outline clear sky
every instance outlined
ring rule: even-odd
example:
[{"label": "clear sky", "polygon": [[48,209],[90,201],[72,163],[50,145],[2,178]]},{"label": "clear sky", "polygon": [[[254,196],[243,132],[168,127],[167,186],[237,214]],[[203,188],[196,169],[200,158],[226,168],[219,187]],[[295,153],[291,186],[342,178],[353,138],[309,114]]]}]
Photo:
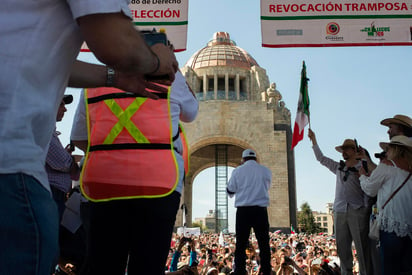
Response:
[{"label": "clear sky", "polygon": [[[311,128],[316,133],[318,142],[324,154],[336,160],[340,160],[341,156],[334,148],[342,143],[345,138],[356,138],[361,146],[365,147],[372,154],[381,151],[378,142],[388,140],[387,128],[379,124],[382,119],[399,114],[404,114],[412,117],[411,107],[412,91],[411,47],[363,47],[289,48],[277,49],[261,47],[260,10],[260,1],[232,0],[189,0],[188,50],[176,54],[181,68],[197,50],[206,46],[207,42],[212,39],[214,33],[220,31],[228,32],[237,45],[247,51],[266,70],[270,81],[275,83],[292,115],[292,128],[295,119],[299,90],[302,61],[306,62],[309,85],[311,120]],[[308,202],[312,210],[325,211],[325,204],[334,200],[335,178],[331,172],[316,161],[305,128],[305,138],[295,148],[297,199],[298,209],[303,202]],[[205,216],[208,210],[214,208],[214,174],[205,172],[200,174],[195,181],[193,202],[194,206],[193,218]],[[63,134],[61,139],[67,144],[75,105],[71,104],[63,122],[57,124],[58,128]],[[229,209],[230,228],[233,228],[233,209]],[[72,93],[77,103],[78,91],[70,89],[65,93]],[[87,53],[79,57],[84,60],[91,60]],[[233,199],[228,203],[233,205]]]}]

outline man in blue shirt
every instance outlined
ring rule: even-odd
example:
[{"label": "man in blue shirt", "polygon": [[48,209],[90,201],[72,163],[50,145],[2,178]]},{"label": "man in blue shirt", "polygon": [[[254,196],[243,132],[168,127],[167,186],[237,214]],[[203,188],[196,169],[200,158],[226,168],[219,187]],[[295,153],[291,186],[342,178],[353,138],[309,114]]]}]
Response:
[{"label": "man in blue shirt", "polygon": [[271,274],[269,238],[269,224],[267,210],[269,203],[269,189],[271,185],[272,177],[271,171],[266,167],[257,162],[256,153],[250,149],[245,149],[242,154],[242,165],[238,167],[233,171],[227,187],[227,192],[230,198],[236,195],[235,201],[236,213],[236,239],[235,262],[235,275],[241,275],[248,274],[246,270],[246,251],[251,228],[253,228],[258,242],[260,253],[260,270],[261,274],[266,275]]}]

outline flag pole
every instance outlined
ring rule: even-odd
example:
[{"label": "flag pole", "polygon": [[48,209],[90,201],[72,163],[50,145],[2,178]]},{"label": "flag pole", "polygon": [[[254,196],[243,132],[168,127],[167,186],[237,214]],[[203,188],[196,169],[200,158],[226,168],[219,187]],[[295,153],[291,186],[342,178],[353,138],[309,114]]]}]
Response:
[{"label": "flag pole", "polygon": [[[307,78],[306,69],[305,61],[303,61],[303,65],[305,68],[305,75],[306,87],[308,90],[308,83],[307,83],[309,80],[309,78]],[[310,109],[306,110],[308,111],[308,121],[309,129],[311,129],[310,111]],[[306,93],[306,95],[308,98],[308,93]],[[309,99],[307,98],[307,102],[309,102]]]}]

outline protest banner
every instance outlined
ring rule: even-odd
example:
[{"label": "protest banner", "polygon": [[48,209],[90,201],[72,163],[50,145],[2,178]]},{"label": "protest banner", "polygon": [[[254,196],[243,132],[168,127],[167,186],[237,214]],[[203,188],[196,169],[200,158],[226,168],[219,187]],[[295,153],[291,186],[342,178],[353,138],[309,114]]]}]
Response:
[{"label": "protest banner", "polygon": [[[187,38],[188,12],[188,0],[131,0],[129,5],[133,20],[133,24],[141,31],[146,30],[151,31],[155,28],[157,32],[162,32],[166,33],[168,39],[173,45],[176,53],[178,52],[186,50]],[[90,51],[85,43],[84,43],[80,51],[86,52]]]},{"label": "protest banner", "polygon": [[346,46],[369,46],[412,45],[412,1],[368,0],[352,0],[348,2],[324,0],[276,0],[261,0],[261,19],[262,47],[303,47]]}]

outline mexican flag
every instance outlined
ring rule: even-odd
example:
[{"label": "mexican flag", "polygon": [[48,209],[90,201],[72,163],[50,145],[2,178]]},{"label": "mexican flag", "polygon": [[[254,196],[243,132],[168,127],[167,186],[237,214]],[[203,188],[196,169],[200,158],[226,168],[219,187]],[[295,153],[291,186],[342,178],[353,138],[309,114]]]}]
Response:
[{"label": "mexican flag", "polygon": [[309,124],[310,118],[309,107],[308,84],[308,79],[306,75],[306,66],[303,60],[303,65],[301,73],[301,77],[300,90],[298,105],[297,113],[294,126],[292,141],[291,150],[293,150],[297,143],[303,139],[304,133],[304,129],[307,124]]},{"label": "mexican flag", "polygon": [[290,227],[291,234],[296,234],[295,230],[294,229],[292,224]]}]

